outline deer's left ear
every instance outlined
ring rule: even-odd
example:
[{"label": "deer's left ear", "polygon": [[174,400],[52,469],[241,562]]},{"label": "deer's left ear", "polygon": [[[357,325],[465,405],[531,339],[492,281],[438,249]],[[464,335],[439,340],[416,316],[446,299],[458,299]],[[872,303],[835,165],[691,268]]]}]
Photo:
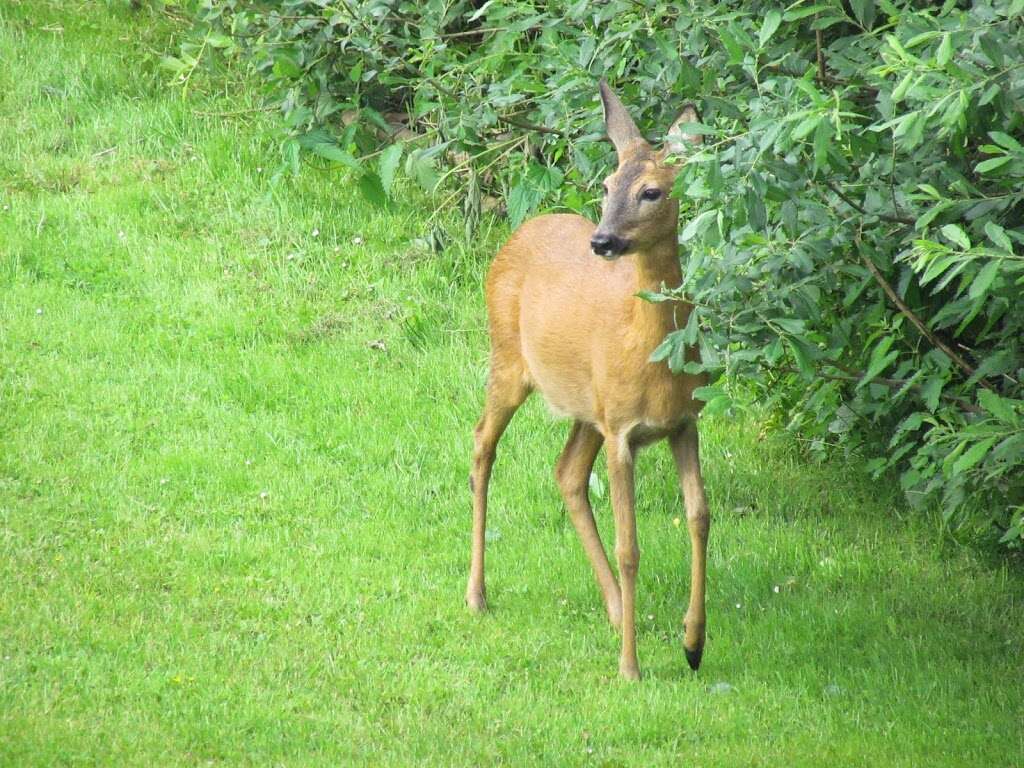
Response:
[{"label": "deer's left ear", "polygon": [[684,106],[682,111],[670,127],[665,140],[665,153],[672,154],[684,154],[703,143],[702,135],[682,132],[681,126],[687,123],[695,123],[700,122],[701,118],[694,104],[690,103]]}]

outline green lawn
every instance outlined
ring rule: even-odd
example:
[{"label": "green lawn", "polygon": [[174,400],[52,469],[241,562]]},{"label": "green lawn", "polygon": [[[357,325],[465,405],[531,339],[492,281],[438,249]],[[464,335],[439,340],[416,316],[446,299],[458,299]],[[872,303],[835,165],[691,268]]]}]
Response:
[{"label": "green lawn", "polygon": [[[688,589],[688,541],[672,463],[665,447],[650,448],[638,461],[641,684],[617,678],[618,640],[608,626],[588,564],[562,509],[551,471],[568,429],[534,400],[518,414],[503,442],[492,485],[488,616],[472,616],[462,606],[469,545],[468,459],[487,366],[481,282],[494,242],[432,253],[424,244],[430,202],[415,197],[384,212],[367,207],[344,174],[311,168],[274,186],[276,117],[255,111],[255,94],[240,76],[224,81],[198,74],[188,95],[166,88],[155,64],[174,31],[165,18],[85,0],[4,0],[0,10],[0,765],[188,765],[1005,766],[1024,765],[1024,576],[1013,567],[940,542],[933,522],[906,513],[891,482],[870,482],[856,464],[809,465],[786,437],[764,437],[757,424],[722,417],[702,424],[705,473],[713,516],[709,565],[708,643],[703,669],[693,675],[683,659],[680,626]],[[612,541],[607,497],[596,499],[606,546]]]}]

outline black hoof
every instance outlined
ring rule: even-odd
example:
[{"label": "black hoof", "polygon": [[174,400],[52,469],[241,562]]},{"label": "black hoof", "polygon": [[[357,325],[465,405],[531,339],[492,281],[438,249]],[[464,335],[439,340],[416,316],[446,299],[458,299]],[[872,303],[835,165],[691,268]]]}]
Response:
[{"label": "black hoof", "polygon": [[684,648],[686,659],[691,670],[696,671],[699,669],[701,663],[703,651],[703,644],[696,649],[691,651],[691,650]]}]

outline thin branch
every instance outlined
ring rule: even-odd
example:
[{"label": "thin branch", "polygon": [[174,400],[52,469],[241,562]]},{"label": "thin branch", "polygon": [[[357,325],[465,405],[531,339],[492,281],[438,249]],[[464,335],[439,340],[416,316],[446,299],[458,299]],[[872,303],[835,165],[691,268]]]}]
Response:
[{"label": "thin branch", "polygon": [[262,112],[268,112],[278,110],[277,106],[266,106],[229,111],[211,111],[193,110],[194,115],[205,117],[231,117]]},{"label": "thin branch", "polygon": [[843,192],[835,183],[830,180],[826,180],[825,184],[848,205],[863,215],[872,215],[886,221],[908,225],[914,225],[917,221],[912,218],[877,212],[871,213],[867,212],[862,206]]},{"label": "thin branch", "polygon": [[505,123],[522,129],[564,137],[565,133],[559,130],[535,124],[506,117],[498,116],[498,120]]},{"label": "thin branch", "polygon": [[480,35],[484,35],[490,33],[507,31],[509,27],[492,27],[488,28],[483,28],[454,32],[437,34],[440,39],[455,39]]},{"label": "thin branch", "polygon": [[818,79],[825,83],[828,79],[823,49],[823,32],[820,28],[815,31],[816,53],[818,72]]},{"label": "thin branch", "polygon": [[[976,370],[969,364],[953,349],[932,332],[899,296],[874,263],[866,254],[860,253],[862,260],[886,294],[899,310],[933,346],[939,349],[958,365],[969,378],[976,376]],[[994,391],[993,386],[982,376],[977,382],[985,388]],[[856,246],[860,245],[860,237],[856,234],[854,238]]]},{"label": "thin branch", "polygon": [[[826,361],[827,365],[849,372],[845,375],[841,374],[830,374],[815,370],[815,375],[830,380],[852,382],[859,382],[863,377],[847,367],[831,361]],[[985,414],[984,410],[965,399],[951,394],[941,393],[940,398],[957,405],[965,411],[975,414]],[[894,389],[902,388],[908,384],[910,380],[876,377],[868,383],[881,384]],[[779,369],[791,373],[800,373],[799,369],[788,367],[784,367]],[[921,388],[918,384],[912,386],[915,391],[920,392]]]}]

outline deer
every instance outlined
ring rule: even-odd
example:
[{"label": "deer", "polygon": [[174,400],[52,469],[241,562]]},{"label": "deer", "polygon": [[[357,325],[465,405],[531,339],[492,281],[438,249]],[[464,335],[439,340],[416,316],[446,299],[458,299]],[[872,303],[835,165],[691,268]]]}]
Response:
[{"label": "deer", "polygon": [[[670,128],[664,148],[656,151],[645,139],[617,95],[602,78],[599,86],[607,135],[617,152],[618,168],[603,181],[604,197],[599,225],[577,214],[546,214],[521,223],[494,257],[485,281],[490,347],[490,364],[483,412],[475,428],[470,480],[473,503],[471,563],[465,598],[471,611],[487,611],[484,566],[488,487],[498,442],[516,411],[532,391],[538,391],[555,414],[573,419],[569,437],[555,467],[555,477],[570,518],[596,577],[610,623],[621,633],[619,674],[628,681],[641,678],[636,649],[636,581],[640,559],[635,512],[634,457],[639,448],[666,438],[677,466],[691,547],[690,601],[684,617],[684,653],[691,670],[699,669],[705,645],[705,572],[710,519],[699,459],[698,418],[702,404],[693,391],[707,383],[704,374],[673,374],[665,363],[652,363],[649,356],[669,332],[685,326],[693,306],[686,301],[648,302],[638,296],[639,292],[678,288],[682,282],[677,233],[680,204],[670,195],[679,167],[666,159],[696,148],[702,136],[680,127],[701,119],[694,104],[686,104]],[[606,450],[619,582],[613,573],[596,525],[588,493],[590,474],[602,445]],[[685,360],[700,362],[699,349],[686,349]]]}]

